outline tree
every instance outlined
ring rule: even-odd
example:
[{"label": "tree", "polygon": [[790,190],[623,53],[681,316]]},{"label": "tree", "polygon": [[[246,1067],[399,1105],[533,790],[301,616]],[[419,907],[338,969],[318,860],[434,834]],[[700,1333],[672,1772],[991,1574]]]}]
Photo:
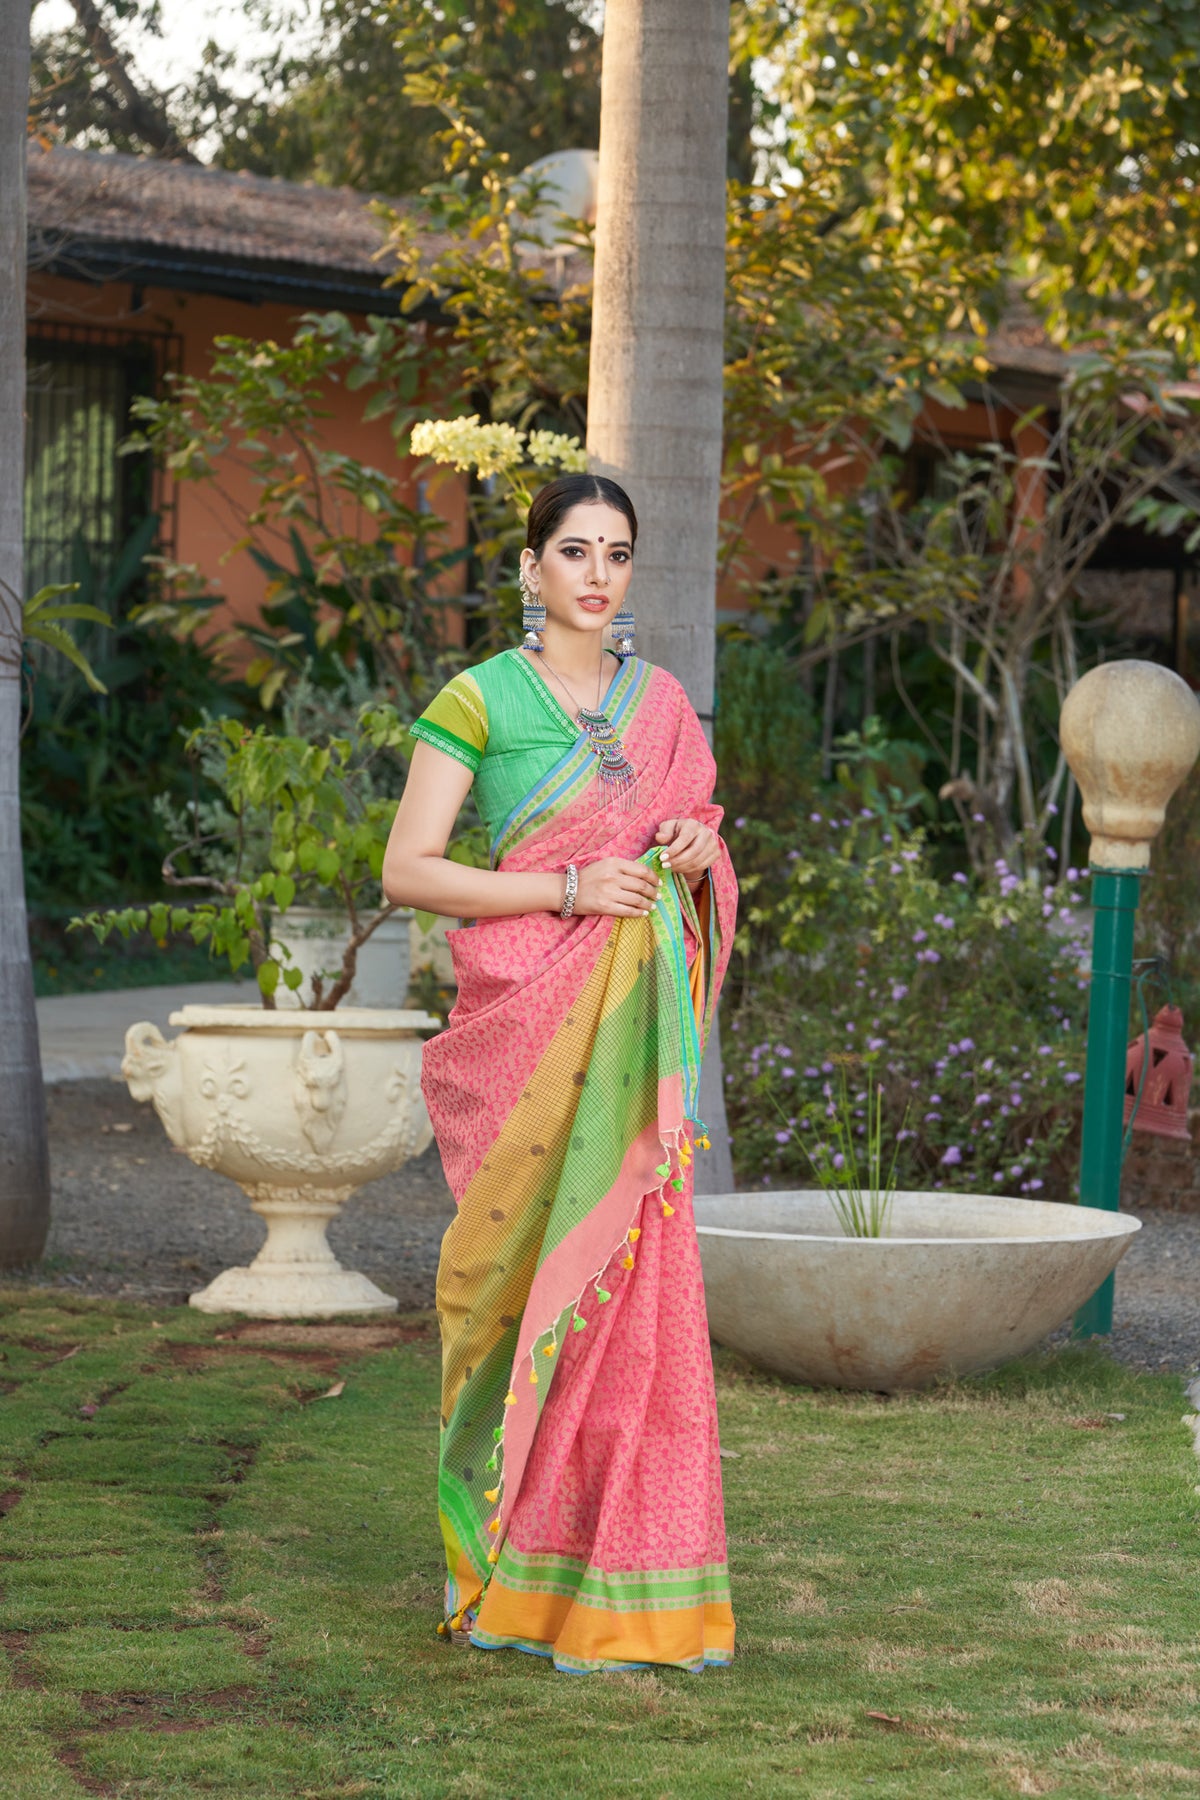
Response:
[{"label": "tree", "polygon": [[6,47],[0,62],[0,423],[9,452],[0,461],[0,1266],[32,1262],[43,1249],[49,1219],[49,1175],[44,1099],[28,937],[21,852],[19,797],[19,738],[22,704],[23,458],[13,450],[24,440],[25,343],[26,125],[29,90],[29,12],[27,0],[0,0],[0,40]]},{"label": "tree", "polygon": [[[594,466],[612,474],[630,489],[639,513],[636,601],[641,651],[677,674],[701,717],[711,723],[715,643],[715,599],[722,432],[726,142],[730,25],[729,0],[607,0],[603,57],[600,168],[588,405],[588,450]],[[719,1191],[732,1185],[717,1041],[706,1059],[702,1109],[712,1125],[717,1154],[699,1171]]]},{"label": "tree", "polygon": [[1192,358],[1200,347],[1200,247],[1194,194],[1200,169],[1200,89],[1193,78],[1200,52],[1200,16],[1191,0],[1073,0],[1029,0],[1017,7],[988,0],[838,0],[747,0],[757,34],[752,47],[773,71],[767,81],[777,105],[778,136],[800,169],[833,137],[852,150],[841,206],[863,214],[869,229],[890,218],[910,236],[937,239],[951,254],[987,247],[999,253],[1063,336],[1094,331],[1099,315],[1161,338]]}]

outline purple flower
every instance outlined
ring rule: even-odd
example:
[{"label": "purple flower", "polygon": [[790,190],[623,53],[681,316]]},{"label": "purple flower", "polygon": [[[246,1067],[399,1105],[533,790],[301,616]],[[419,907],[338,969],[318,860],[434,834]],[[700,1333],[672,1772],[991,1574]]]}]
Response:
[{"label": "purple flower", "polygon": [[960,1052],[965,1053],[974,1050],[975,1046],[974,1040],[968,1037],[963,1037],[959,1042],[957,1047]]},{"label": "purple flower", "polygon": [[1047,814],[1053,817],[1058,815],[1059,810],[1056,804],[1051,802],[1047,803],[1046,810]]},{"label": "purple flower", "polygon": [[810,813],[810,821],[814,823],[818,823],[822,822],[822,815],[817,812]]},{"label": "purple flower", "polygon": [[906,998],[909,992],[908,986],[902,982],[898,982],[892,986],[891,995],[893,1001],[901,1001]]},{"label": "purple flower", "polygon": [[930,1104],[936,1106],[942,1104],[942,1097],[936,1093],[929,1096]]},{"label": "purple flower", "polygon": [[902,872],[902,864],[894,862],[889,865],[889,873],[894,875]]},{"label": "purple flower", "polygon": [[1038,1048],[1037,1054],[1041,1056],[1047,1056],[1052,1054],[1052,1048],[1048,1045],[1043,1045]]},{"label": "purple flower", "polygon": [[745,816],[739,816],[733,822],[736,829],[740,829],[744,827],[747,821]]},{"label": "purple flower", "polygon": [[954,873],[952,877],[953,881],[964,886],[968,883],[968,876],[964,873],[960,871]]},{"label": "purple flower", "polygon": [[879,1037],[869,1037],[867,1041],[867,1047],[869,1051],[875,1051],[881,1049],[885,1044],[886,1039]]},{"label": "purple flower", "polygon": [[939,1122],[941,1115],[933,1110],[924,1114],[924,1122]]},{"label": "purple flower", "polygon": [[985,816],[981,813],[977,812],[972,814],[972,821],[978,823],[985,823]]},{"label": "purple flower", "polygon": [[790,1066],[782,1066],[780,1073],[785,1078],[792,1078],[795,1074],[795,1069]]},{"label": "purple flower", "polygon": [[935,949],[930,948],[918,952],[915,961],[931,964],[935,964],[941,962],[940,954]]},{"label": "purple flower", "polygon": [[805,1068],[804,1073],[805,1077],[812,1080],[818,1076],[819,1070],[815,1067],[810,1066]]},{"label": "purple flower", "polygon": [[785,1145],[790,1141],[792,1134],[789,1130],[780,1130],[775,1133],[775,1139],[778,1144]]},{"label": "purple flower", "polygon": [[856,1028],[854,1021],[847,1021],[845,1027],[846,1031],[849,1033],[853,1033]]},{"label": "purple flower", "polygon": [[944,1153],[940,1160],[943,1166],[953,1166],[961,1163],[962,1159],[961,1151],[958,1146],[951,1145]]},{"label": "purple flower", "polygon": [[1070,1071],[1064,1075],[1064,1082],[1068,1084],[1073,1084],[1080,1081],[1081,1076],[1078,1072]]},{"label": "purple flower", "polygon": [[1028,1183],[1030,1191],[1036,1191],[1041,1189],[1044,1185],[1043,1179],[1035,1178]]},{"label": "purple flower", "polygon": [[832,1073],[835,1065],[829,1061],[824,1061],[821,1066],[821,1073]]},{"label": "purple flower", "polygon": [[991,1099],[991,1095],[985,1092],[976,1096],[974,1104],[978,1107],[989,1103]]},{"label": "purple flower", "polygon": [[1049,860],[1057,861],[1057,852],[1051,845],[1044,845],[1044,853]]},{"label": "purple flower", "polygon": [[918,944],[925,942],[928,936],[927,932],[923,928],[918,928],[912,935],[912,942]]},{"label": "purple flower", "polygon": [[836,1152],[832,1158],[832,1164],[835,1170],[841,1170],[844,1166],[844,1155],[840,1152]]}]

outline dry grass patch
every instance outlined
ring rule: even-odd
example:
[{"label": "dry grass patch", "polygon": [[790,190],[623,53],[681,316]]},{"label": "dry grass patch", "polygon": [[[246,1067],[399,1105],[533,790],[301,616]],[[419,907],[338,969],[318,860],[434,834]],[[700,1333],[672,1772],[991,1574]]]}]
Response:
[{"label": "dry grass patch", "polygon": [[786,1613],[794,1615],[821,1615],[826,1613],[828,1609],[826,1600],[812,1581],[807,1579],[800,1579],[789,1584],[783,1608]]}]

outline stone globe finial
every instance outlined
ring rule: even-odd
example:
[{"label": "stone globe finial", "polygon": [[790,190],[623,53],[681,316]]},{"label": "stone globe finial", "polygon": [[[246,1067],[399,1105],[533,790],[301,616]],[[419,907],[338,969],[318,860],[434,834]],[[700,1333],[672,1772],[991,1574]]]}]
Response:
[{"label": "stone globe finial", "polygon": [[1068,693],[1060,717],[1060,741],[1083,798],[1083,820],[1091,835],[1091,866],[1115,870],[1142,870],[1149,866],[1151,844],[1161,828],[1167,803],[1200,756],[1200,702],[1181,677],[1159,664],[1129,659],[1102,664],[1086,673]]}]

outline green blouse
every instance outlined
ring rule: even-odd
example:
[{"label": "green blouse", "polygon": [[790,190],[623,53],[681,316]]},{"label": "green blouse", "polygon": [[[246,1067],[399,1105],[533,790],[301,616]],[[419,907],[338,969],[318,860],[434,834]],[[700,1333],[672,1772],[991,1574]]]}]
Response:
[{"label": "green blouse", "polygon": [[[511,813],[580,737],[581,727],[559,702],[520,648],[513,647],[451,679],[412,726],[412,735],[471,769],[477,808],[493,843]],[[621,664],[612,658],[613,673],[608,691],[620,676]]]}]

